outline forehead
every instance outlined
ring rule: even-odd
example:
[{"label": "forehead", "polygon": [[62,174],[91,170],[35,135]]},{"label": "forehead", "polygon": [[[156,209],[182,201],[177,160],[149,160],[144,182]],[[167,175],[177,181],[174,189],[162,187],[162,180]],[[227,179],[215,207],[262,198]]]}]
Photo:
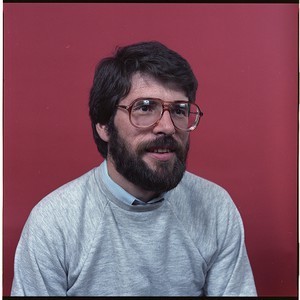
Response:
[{"label": "forehead", "polygon": [[183,91],[169,84],[165,84],[160,82],[154,78],[152,76],[138,73],[137,73],[132,76],[131,85],[131,89],[129,93],[121,102],[129,104],[129,103],[138,98],[148,97],[155,98],[159,98],[166,101],[187,100],[188,99]]}]

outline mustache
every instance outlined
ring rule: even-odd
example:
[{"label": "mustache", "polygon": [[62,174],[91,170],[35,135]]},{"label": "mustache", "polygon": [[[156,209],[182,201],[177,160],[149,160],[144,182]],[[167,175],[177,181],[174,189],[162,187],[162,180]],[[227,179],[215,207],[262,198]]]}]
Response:
[{"label": "mustache", "polygon": [[173,137],[169,136],[164,136],[160,137],[155,139],[156,140],[149,141],[142,143],[137,147],[137,151],[138,153],[142,153],[146,151],[149,151],[153,149],[162,148],[166,148],[171,150],[172,151],[176,152],[180,152],[182,151],[182,147]]}]

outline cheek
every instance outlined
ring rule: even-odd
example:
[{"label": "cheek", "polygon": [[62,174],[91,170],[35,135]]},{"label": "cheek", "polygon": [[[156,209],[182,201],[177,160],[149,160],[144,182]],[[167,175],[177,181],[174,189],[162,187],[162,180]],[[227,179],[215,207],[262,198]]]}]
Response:
[{"label": "cheek", "polygon": [[118,135],[129,144],[132,144],[133,142],[136,138],[137,134],[137,130],[129,121],[128,116],[120,115],[116,115],[114,122],[114,125],[118,132]]},{"label": "cheek", "polygon": [[178,140],[180,140],[183,146],[185,146],[189,141],[189,133],[181,133],[180,135],[179,133]]},{"label": "cheek", "polygon": [[138,134],[135,132],[135,128],[129,128],[124,126],[120,126],[118,129],[118,134],[120,139],[121,138],[128,149],[129,150],[135,150],[140,143],[143,142],[143,138]]}]

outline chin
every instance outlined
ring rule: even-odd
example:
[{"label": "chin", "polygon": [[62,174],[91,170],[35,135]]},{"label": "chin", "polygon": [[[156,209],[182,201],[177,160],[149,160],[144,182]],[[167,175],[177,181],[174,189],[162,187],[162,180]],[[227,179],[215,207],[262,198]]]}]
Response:
[{"label": "chin", "polygon": [[173,167],[174,165],[174,159],[163,160],[157,159],[143,159],[143,160],[148,167],[149,168],[153,171],[157,171],[157,168],[160,167],[165,167],[165,168],[169,166],[169,167]]}]

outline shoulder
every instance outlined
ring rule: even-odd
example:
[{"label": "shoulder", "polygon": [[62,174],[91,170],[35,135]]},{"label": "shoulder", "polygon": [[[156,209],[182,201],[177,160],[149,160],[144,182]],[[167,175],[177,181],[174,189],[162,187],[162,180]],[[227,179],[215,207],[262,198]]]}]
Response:
[{"label": "shoulder", "polygon": [[82,205],[86,205],[99,194],[99,190],[98,183],[95,177],[95,173],[99,167],[98,167],[91,170],[77,178],[65,184],[53,191],[42,199],[35,207],[36,210],[45,210],[53,208],[62,209],[71,209]]},{"label": "shoulder", "polygon": [[83,264],[91,246],[100,221],[105,209],[105,198],[101,193],[101,188],[95,177],[98,168],[94,169],[64,185],[54,191],[41,200],[32,210],[23,229],[21,237],[18,246],[18,253],[23,257],[25,252],[32,253],[36,259],[46,265],[51,264],[51,267],[57,266],[57,268],[80,268]]},{"label": "shoulder", "polygon": [[88,222],[91,226],[96,221],[96,215],[100,216],[102,211],[105,209],[105,204],[104,197],[102,196],[100,187],[95,177],[95,173],[99,167],[97,167],[77,178],[65,184],[44,197],[32,210],[27,222],[33,226],[36,227],[45,223],[48,224],[43,227],[52,230],[60,228],[62,231],[66,231],[71,227],[75,228],[84,225],[81,223],[87,221],[83,218],[88,215],[90,219]]},{"label": "shoulder", "polygon": [[184,176],[176,188],[167,193],[167,199],[173,211],[182,222],[183,226],[189,226],[190,229],[194,228],[194,230],[199,231],[199,226],[206,232],[211,232],[217,230],[219,226],[225,229],[229,223],[233,223],[240,219],[239,213],[229,193],[222,187],[217,184],[203,178],[195,175],[189,172],[185,172]]},{"label": "shoulder", "polygon": [[225,241],[231,241],[234,239],[243,240],[243,224],[239,213],[235,205],[228,192],[219,185],[190,173],[186,172],[183,178],[176,188],[167,193],[166,199],[181,226],[183,226],[209,265],[211,258],[221,247]]},{"label": "shoulder", "polygon": [[[229,194],[224,188],[217,184],[213,182],[208,180],[186,171],[181,181],[176,188],[172,190],[170,194],[173,196],[174,195],[177,200],[177,204],[196,206],[201,206],[203,209],[208,207],[211,208],[215,206],[224,205],[233,205],[232,199]],[[178,200],[178,197],[186,199],[186,202],[184,203]]]}]

